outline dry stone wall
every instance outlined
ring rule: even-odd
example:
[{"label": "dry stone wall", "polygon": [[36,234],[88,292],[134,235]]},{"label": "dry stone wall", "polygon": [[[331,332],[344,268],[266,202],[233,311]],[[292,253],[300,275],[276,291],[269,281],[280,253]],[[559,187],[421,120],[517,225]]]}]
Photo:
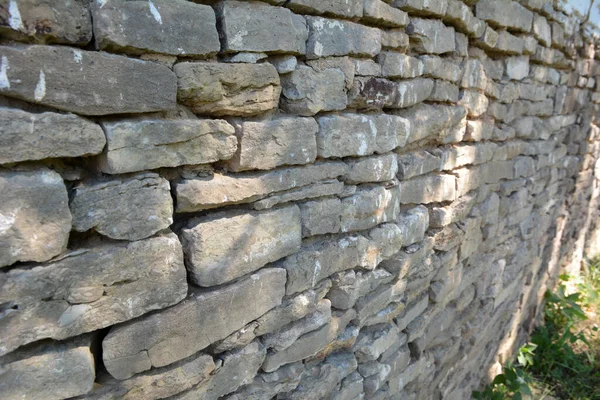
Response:
[{"label": "dry stone wall", "polygon": [[268,0],[264,1],[108,0],[0,0],[0,399],[256,399],[464,399],[515,352],[536,323],[543,294],[562,268],[576,269],[585,251],[597,248],[598,184],[600,69],[593,40],[580,32],[579,23],[545,0]]}]

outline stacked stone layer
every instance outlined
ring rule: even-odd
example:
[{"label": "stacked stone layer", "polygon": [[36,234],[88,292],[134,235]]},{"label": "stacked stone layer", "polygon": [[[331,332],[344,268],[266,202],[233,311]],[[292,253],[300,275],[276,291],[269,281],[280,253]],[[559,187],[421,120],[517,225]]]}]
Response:
[{"label": "stacked stone layer", "polygon": [[526,339],[539,315],[543,294],[563,268],[577,268],[585,251],[596,248],[597,241],[600,69],[594,46],[574,20],[545,0],[267,0],[263,1],[111,0],[82,1],[0,0],[0,399],[332,399],[464,399],[503,364]]}]

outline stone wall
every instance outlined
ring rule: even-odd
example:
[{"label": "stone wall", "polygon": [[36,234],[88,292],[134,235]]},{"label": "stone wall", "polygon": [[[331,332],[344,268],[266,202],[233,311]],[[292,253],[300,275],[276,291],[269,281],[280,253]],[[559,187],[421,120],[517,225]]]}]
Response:
[{"label": "stone wall", "polygon": [[463,399],[512,355],[536,323],[542,296],[562,268],[577,269],[584,251],[597,247],[598,190],[594,171],[600,147],[598,64],[593,43],[581,35],[578,23],[544,0],[292,0],[244,1],[0,0],[0,397],[4,399],[333,399]]}]

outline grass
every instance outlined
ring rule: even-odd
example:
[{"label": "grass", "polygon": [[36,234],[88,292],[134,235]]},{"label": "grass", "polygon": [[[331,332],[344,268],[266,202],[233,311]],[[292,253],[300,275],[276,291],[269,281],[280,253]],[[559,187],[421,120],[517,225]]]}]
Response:
[{"label": "grass", "polygon": [[508,363],[503,369],[503,373],[498,375],[482,392],[473,392],[474,399],[490,400],[521,399],[600,400],[600,335],[598,329],[600,322],[600,257],[585,262],[579,277],[560,276],[561,281],[556,291],[545,293],[544,325],[538,327],[532,336],[531,342],[520,349],[517,356],[517,364]]}]

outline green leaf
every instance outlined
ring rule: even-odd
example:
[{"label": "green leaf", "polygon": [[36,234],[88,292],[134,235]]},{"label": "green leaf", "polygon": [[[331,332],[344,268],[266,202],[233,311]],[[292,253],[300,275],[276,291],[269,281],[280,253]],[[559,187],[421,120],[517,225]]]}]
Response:
[{"label": "green leaf", "polygon": [[513,395],[512,400],[522,400],[522,396],[521,393],[518,392]]},{"label": "green leaf", "polygon": [[506,382],[506,378],[504,374],[500,374],[496,376],[492,382],[492,385],[505,384]]},{"label": "green leaf", "polygon": [[529,386],[526,384],[521,384],[520,388],[520,392],[526,395],[531,396],[532,396],[532,393]]}]

